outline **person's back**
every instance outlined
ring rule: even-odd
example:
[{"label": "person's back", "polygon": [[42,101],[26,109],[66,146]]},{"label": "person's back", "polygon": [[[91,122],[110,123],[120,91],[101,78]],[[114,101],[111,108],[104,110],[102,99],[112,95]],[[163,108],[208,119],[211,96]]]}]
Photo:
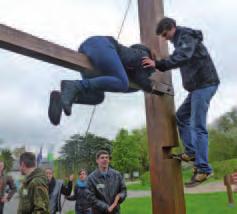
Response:
[{"label": "person's back", "polygon": [[[189,91],[193,91],[193,90],[219,84],[219,79],[217,74],[216,69],[210,56],[206,48],[203,43],[203,35],[201,31],[185,27],[177,26],[175,35],[172,41],[176,50],[177,54],[174,53],[166,63],[170,63],[170,66],[174,66],[178,65],[180,68],[183,84],[184,88]],[[181,50],[184,56],[180,54]]]},{"label": "person's back", "polygon": [[[49,202],[47,184],[47,179],[43,170],[36,168],[32,173],[27,176],[23,182],[22,186],[19,191],[19,196],[20,200],[19,201],[18,214],[28,214],[37,213],[36,210],[39,213],[49,214]],[[37,202],[37,208],[34,207]]]}]

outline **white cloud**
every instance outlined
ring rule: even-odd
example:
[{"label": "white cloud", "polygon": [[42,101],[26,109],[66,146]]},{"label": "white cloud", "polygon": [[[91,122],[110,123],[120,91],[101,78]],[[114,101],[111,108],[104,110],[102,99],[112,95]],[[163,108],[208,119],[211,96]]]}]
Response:
[{"label": "white cloud", "polygon": [[[59,87],[60,79],[75,79],[79,77],[78,73],[56,66],[0,50],[1,61],[0,66],[1,75],[0,82],[0,137],[9,145],[25,144],[30,145],[55,144],[57,148],[71,135],[78,132],[84,134],[88,124],[92,108],[88,106],[75,106],[71,118],[63,117],[60,127],[54,127],[48,122],[47,113],[48,97],[51,90]],[[0,0],[0,23],[8,25],[75,50],[82,41],[89,36],[96,35],[110,35],[117,36],[127,3],[127,0],[89,0],[14,0]],[[237,33],[235,26],[237,4],[234,0],[227,3],[223,0],[207,0],[203,2],[196,0],[182,0],[176,1],[170,0],[165,2],[167,14],[176,18],[178,23],[203,30],[205,38],[205,43],[208,47],[213,57],[221,78],[222,84],[212,103],[209,115],[209,121],[211,121],[222,113],[229,110],[237,101],[232,97],[236,87],[236,77],[235,72],[237,51],[234,44]],[[145,124],[144,102],[142,92],[128,95],[116,94],[107,94],[105,102],[97,107],[96,113],[90,130],[97,134],[113,138],[120,128],[138,128]],[[139,32],[136,1],[134,0],[121,37],[121,42],[128,45],[139,41]],[[174,71],[173,77],[176,94],[176,107],[180,105],[186,93],[182,88],[179,72]]]}]

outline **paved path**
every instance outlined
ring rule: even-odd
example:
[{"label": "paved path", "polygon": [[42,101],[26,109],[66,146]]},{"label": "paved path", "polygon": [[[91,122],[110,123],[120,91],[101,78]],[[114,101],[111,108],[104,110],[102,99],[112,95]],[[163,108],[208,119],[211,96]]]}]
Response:
[{"label": "paved path", "polygon": [[[223,182],[213,182],[209,183],[205,183],[194,188],[184,188],[185,193],[195,194],[196,193],[200,193],[217,192],[222,192],[226,191],[226,187],[224,186]],[[137,198],[142,197],[151,196],[151,192],[149,191],[128,191],[128,198]]]},{"label": "paved path", "polygon": [[[189,193],[193,194],[198,193],[217,192],[221,192],[226,191],[226,189],[223,183],[224,182],[213,182],[211,183],[206,183],[201,185],[194,188],[185,188],[185,193]],[[9,214],[16,214],[16,212],[18,204],[18,195],[16,194],[10,202],[6,204],[4,211],[4,213]],[[152,192],[148,191],[128,191],[128,198],[136,198],[150,196]],[[64,214],[67,212],[65,211],[74,210],[75,202],[67,201],[66,201],[64,205],[62,214]]]}]

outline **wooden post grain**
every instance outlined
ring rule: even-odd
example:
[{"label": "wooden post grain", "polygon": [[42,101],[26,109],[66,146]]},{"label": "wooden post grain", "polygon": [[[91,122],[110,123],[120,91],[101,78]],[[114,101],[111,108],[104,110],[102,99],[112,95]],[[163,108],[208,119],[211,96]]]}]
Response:
[{"label": "wooden post grain", "polygon": [[[184,194],[180,162],[170,158],[171,150],[174,147],[178,146],[178,139],[176,126],[174,101],[173,97],[168,95],[159,96],[150,94],[146,94],[145,97],[147,121],[147,125],[149,149],[152,198],[152,204],[153,214],[185,214],[186,212],[185,207]],[[158,22],[163,16],[164,13],[162,0],[138,0],[140,25],[141,39],[142,43],[155,50],[159,57],[167,56],[168,52],[167,43],[157,39],[159,38],[155,34],[155,29]],[[172,84],[170,72],[165,72],[165,74],[157,73],[155,77],[156,81],[168,84]]]}]

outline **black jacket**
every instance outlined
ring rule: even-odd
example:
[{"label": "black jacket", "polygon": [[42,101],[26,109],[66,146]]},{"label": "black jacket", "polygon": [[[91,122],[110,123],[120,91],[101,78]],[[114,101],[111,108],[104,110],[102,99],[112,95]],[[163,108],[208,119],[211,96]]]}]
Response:
[{"label": "black jacket", "polygon": [[71,201],[75,201],[76,200],[75,206],[75,210],[77,211],[81,211],[89,209],[91,206],[91,205],[88,200],[88,191],[87,187],[80,187],[77,185],[75,185],[74,192],[75,193],[71,196],[67,197],[67,199]]},{"label": "black jacket", "polygon": [[[126,187],[125,184],[124,180],[119,172],[111,168],[110,167],[106,176],[105,176],[97,169],[88,176],[88,180],[87,182],[89,193],[88,198],[92,205],[93,213],[94,214],[106,214],[109,206],[113,203],[117,194],[120,194],[120,199],[119,203],[122,203],[125,199],[127,195]],[[111,214],[118,214],[120,213],[120,209],[119,205],[118,205]]]},{"label": "black jacket", "polygon": [[[118,54],[127,74],[130,81],[138,85],[143,91],[148,92],[152,92],[152,84],[150,79],[149,78],[154,71],[155,73],[155,68],[144,68],[142,64],[142,61],[143,57],[151,57],[151,54],[149,49],[143,45],[139,44],[136,44],[129,47],[127,47],[121,44],[116,40],[112,37],[109,36],[107,37],[110,41],[116,48]],[[131,93],[134,90],[130,89]]]},{"label": "black jacket", "polygon": [[178,26],[175,33],[174,37],[171,42],[174,44],[175,49],[172,55],[165,59],[156,62],[156,68],[160,70],[160,71],[164,71],[180,67],[181,74],[182,78],[183,86],[187,91],[191,91],[202,88],[207,87],[214,85],[218,85],[220,81],[219,80],[215,67],[211,58],[206,48],[203,44],[203,36],[201,31],[183,27]]}]

